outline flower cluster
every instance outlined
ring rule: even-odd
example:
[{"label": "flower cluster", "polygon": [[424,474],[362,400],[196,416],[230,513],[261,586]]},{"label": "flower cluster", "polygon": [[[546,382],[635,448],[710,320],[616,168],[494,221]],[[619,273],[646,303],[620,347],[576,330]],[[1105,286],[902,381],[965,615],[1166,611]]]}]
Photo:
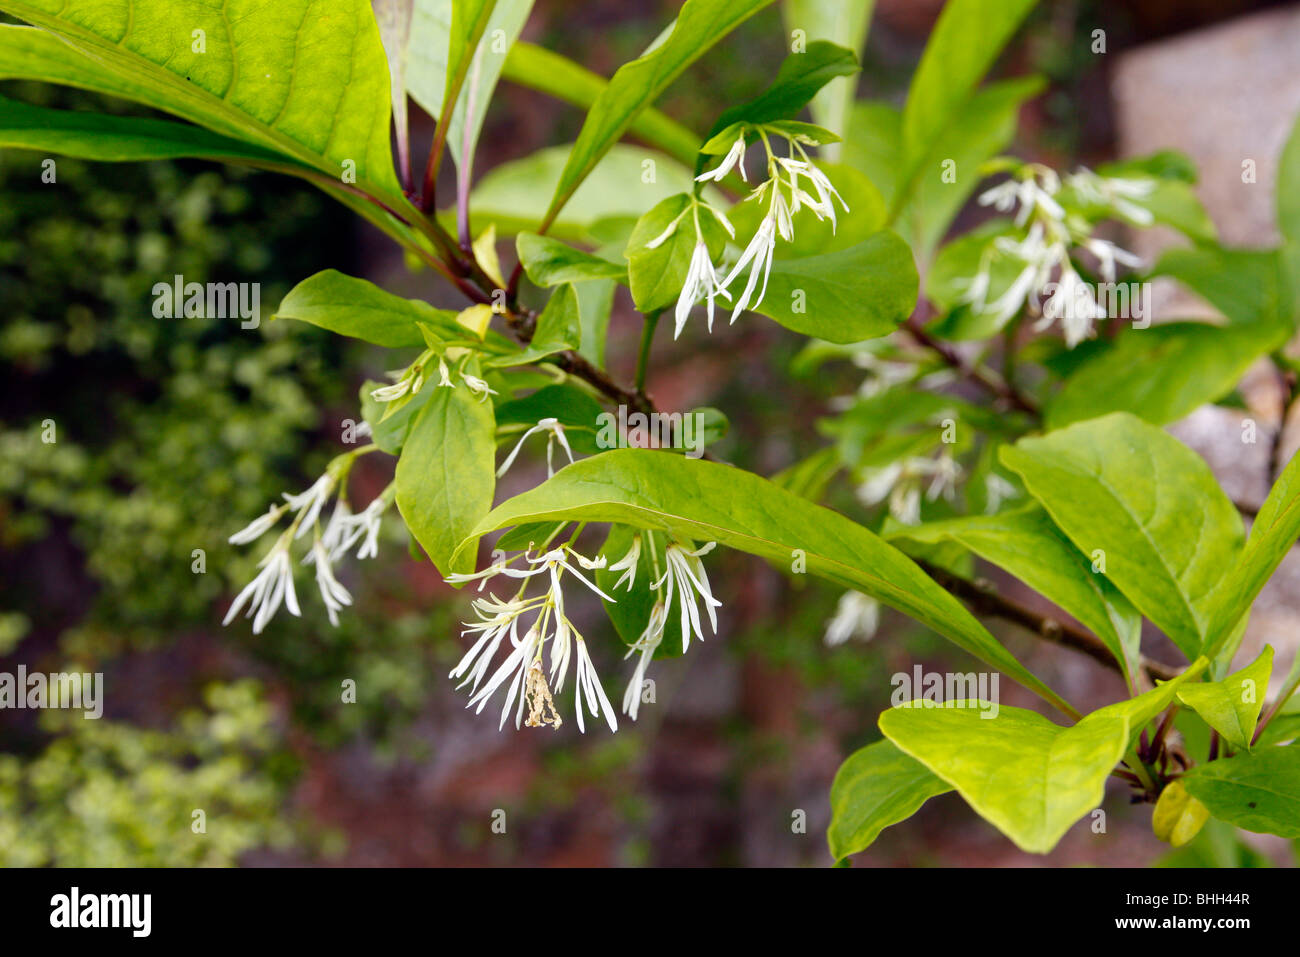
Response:
[{"label": "flower cluster", "polygon": [[919,524],[921,520],[921,502],[924,484],[928,481],[928,487],[924,489],[924,496],[932,502],[941,496],[952,499],[963,469],[947,451],[935,457],[910,457],[879,468],[869,470],[855,492],[864,505],[871,507],[888,500],[891,515],[899,522],[909,525]]},{"label": "flower cluster", "polygon": [[[638,534],[626,554],[611,565],[604,556],[592,560],[578,553],[571,543],[548,548],[535,556],[531,549],[497,561],[482,571],[446,576],[452,584],[479,583],[479,591],[496,578],[520,580],[520,586],[512,598],[502,599],[493,593],[474,599],[472,606],[476,621],[465,623],[463,634],[476,640],[448,676],[460,680],[457,688],[470,687],[468,705],[480,713],[494,693],[503,687],[507,691],[498,726],[503,728],[513,707],[516,728],[548,725],[558,729],[563,723],[553,698],[562,691],[571,665],[575,668],[575,714],[579,730],[585,732],[585,713],[604,720],[616,732],[619,721],[596,673],[585,640],[568,615],[563,589],[564,578],[573,578],[607,602],[617,602],[584,573],[604,569],[623,572],[610,591],[634,588],[644,540]],[[703,638],[699,605],[701,598],[712,629],[716,632],[715,609],[721,605],[713,596],[700,557],[713,547],[712,543],[697,550],[674,540],[664,548],[665,571],[648,586],[658,594],[646,626],[625,657],[641,654],[622,700],[622,711],[635,721],[649,662],[663,639],[674,596],[680,609],[684,652],[692,635]],[[528,596],[531,580],[539,576],[546,585],[544,592]],[[510,652],[489,674],[493,661],[508,638]],[[650,547],[651,566],[658,572],[658,554]]]},{"label": "flower cluster", "polygon": [[[388,403],[410,398],[419,393],[425,383],[430,366],[435,362],[439,380],[437,386],[441,388],[456,388],[453,374],[458,376],[463,384],[482,401],[486,401],[489,395],[497,394],[485,380],[468,372],[466,368],[471,352],[460,347],[448,347],[441,351],[431,346],[405,369],[388,372],[394,384],[373,389],[371,395],[377,402]],[[448,361],[456,366],[454,373]]]},{"label": "flower cluster", "polygon": [[[1061,201],[1063,180],[1052,170],[1037,164],[1025,164],[1014,177],[980,194],[977,202],[1007,214],[1018,207],[1014,221],[1016,226],[1026,230],[1022,237],[1000,236],[986,249],[976,275],[970,280],[963,298],[978,311],[992,314],[1000,325],[1021,311],[1029,297],[1046,288],[1055,276],[1054,288],[1042,305],[1035,331],[1041,331],[1060,320],[1067,345],[1072,348],[1092,334],[1094,320],[1106,318],[1106,312],[1072,263],[1071,249],[1084,249],[1095,258],[1103,281],[1114,282],[1118,265],[1139,267],[1142,260],[1107,240],[1094,236],[1090,219],[1069,211]],[[1153,214],[1133,201],[1148,196],[1156,187],[1155,181],[1102,177],[1084,168],[1066,177],[1064,184],[1080,202],[1103,208],[1142,226],[1151,222]],[[998,257],[1008,257],[1021,267],[1009,286],[990,303],[991,268]]]},{"label": "flower cluster", "polygon": [[[331,624],[337,625],[337,612],[352,602],[352,596],[334,575],[334,565],[355,549],[357,560],[376,556],[382,516],[394,499],[396,487],[391,485],[359,513],[352,513],[346,494],[346,477],[355,458],[377,448],[367,446],[333,459],[322,476],[306,490],[297,494],[284,493],[284,502],[274,506],[228,539],[232,545],[251,544],[276,526],[287,513],[294,517],[257,566],[262,570],[238,593],[222,622],[227,626],[242,610],[253,619],[253,633],[258,635],[283,604],[295,616],[301,615],[293,580],[293,543],[314,532],[312,543],[301,563],[314,565],[316,581]],[[326,505],[337,491],[335,505],[322,531],[320,519]]]},{"label": "flower cluster", "polygon": [[[712,329],[715,298],[735,299],[730,320],[733,324],[742,311],[759,306],[765,297],[778,238],[789,243],[794,237],[794,216],[806,207],[820,220],[830,220],[833,230],[836,225],[835,200],[848,213],[848,206],[828,178],[810,159],[805,147],[820,145],[820,141],[809,135],[804,124],[779,123],[755,125],[741,122],[719,133],[710,143],[734,139],[719,164],[696,177],[697,183],[720,182],[734,170],[748,183],[744,159],[750,135],[757,135],[765,149],[767,178],[753,188],[744,201],[767,206],[756,231],[729,271],[714,266],[700,221],[701,208],[716,218],[731,239],[735,240],[735,229],[723,213],[694,196],[688,206],[648,247],[653,249],[675,234],[688,211],[692,214],[696,240],[685,281],[675,308],[675,337],[680,334],[692,306],[704,298],[708,312],[708,329]],[[778,155],[771,146],[773,137],[784,138],[788,155]],[[734,298],[730,289],[742,274],[747,274],[744,289]]]}]

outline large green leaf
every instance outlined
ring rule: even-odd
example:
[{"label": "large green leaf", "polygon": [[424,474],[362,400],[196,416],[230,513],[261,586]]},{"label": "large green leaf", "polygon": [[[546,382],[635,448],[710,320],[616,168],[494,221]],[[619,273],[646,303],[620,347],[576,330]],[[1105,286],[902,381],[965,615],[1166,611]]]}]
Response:
[{"label": "large green leaf", "polygon": [[545,217],[542,232],[558,214],[602,157],[623,135],[640,112],[652,104],[675,78],[739,24],[772,1],[768,0],[685,0],[670,35],[643,56],[622,66],[594,102],[561,175]]},{"label": "large green leaf", "polygon": [[0,97],[0,146],[41,151],[99,161],[137,161],[180,158],[199,158],[269,169],[283,169],[297,164],[282,155],[257,146],[184,124],[155,119],[104,115],[90,112],[59,110],[34,106]]},{"label": "large green leaf", "polygon": [[1300,745],[1273,745],[1194,767],[1182,779],[1188,792],[1207,806],[1215,817],[1249,831],[1274,834],[1288,838],[1300,838]]},{"label": "large green leaf", "polygon": [[894,232],[882,231],[847,249],[798,259],[776,260],[772,266],[766,294],[755,310],[796,332],[837,343],[852,343],[889,334],[908,318],[915,307],[919,280],[909,247]]},{"label": "large green leaf", "polygon": [[628,278],[626,267],[571,247],[556,239],[531,233],[523,232],[517,236],[516,245],[519,258],[529,279],[539,286],[548,287],[564,283],[611,279],[626,283]]},{"label": "large green leaf", "polygon": [[1202,405],[1222,398],[1234,389],[1247,368],[1260,356],[1278,347],[1288,337],[1285,329],[1238,326],[1220,327],[1198,322],[1181,322],[1124,331],[1115,342],[1076,369],[1046,410],[1047,427],[1054,429],[1111,412],[1129,411],[1158,426],[1180,419]]},{"label": "large green leaf", "polygon": [[1092,571],[1091,562],[1053,523],[1041,508],[1033,505],[995,515],[972,516],[897,529],[889,538],[935,544],[952,540],[1016,577],[1070,613],[1094,633],[1113,654],[1129,679],[1138,666],[1141,617],[1125,597],[1104,577]]},{"label": "large green leaf", "polygon": [[1132,603],[1160,628],[1191,658],[1199,654],[1207,637],[1216,589],[1241,550],[1244,535],[1240,515],[1218,485],[1204,460],[1170,435],[1128,413],[1115,413],[1034,438],[1026,438],[1001,450],[1002,462],[1020,475],[1029,491],[1043,504],[1055,522],[1091,560],[1101,551],[1106,575]]},{"label": "large green leaf", "polygon": [[[396,467],[396,504],[408,528],[442,574],[474,570],[477,537],[472,537],[473,529],[490,510],[495,487],[495,424],[492,404],[471,393],[463,384],[452,388],[429,387],[432,393],[411,424]],[[466,546],[457,553],[458,544]]]},{"label": "large green leaf", "polygon": [[930,798],[952,790],[952,786],[932,773],[927,767],[901,751],[890,741],[882,740],[860,749],[847,758],[836,773],[830,792],[831,821],[826,833],[831,854],[837,861],[861,851],[872,844],[883,829],[910,817]]},{"label": "large green leaf", "polygon": [[1300,536],[1300,454],[1293,457],[1277,480],[1252,524],[1249,538],[1237,564],[1228,575],[1218,600],[1209,632],[1214,650],[1227,638],[1236,624],[1249,610],[1260,591]]},{"label": "large green leaf", "polygon": [[1048,853],[1075,822],[1102,803],[1105,781],[1127,750],[1130,726],[1126,717],[1104,711],[1091,714],[1072,727],[1060,727],[1035,712],[1002,705],[990,721],[980,717],[993,712],[971,707],[921,707],[924,702],[913,702],[914,707],[901,706],[883,712],[879,721],[882,732],[898,747],[955,788],[979,815],[989,821],[1026,852]]},{"label": "large green leaf", "polygon": [[1166,250],[1151,271],[1151,275],[1173,277],[1209,302],[1235,324],[1288,328],[1292,327],[1293,311],[1285,290],[1284,261],[1277,250],[1245,250],[1203,245],[1193,248],[1175,248]]},{"label": "large green leaf", "polygon": [[1219,681],[1186,684],[1177,692],[1180,700],[1195,711],[1228,742],[1238,749],[1249,749],[1266,693],[1272,670],[1273,649],[1266,645],[1264,650],[1253,663]]},{"label": "large green leaf", "polygon": [[684,539],[712,541],[766,558],[786,568],[798,557],[807,562],[807,571],[848,588],[859,590],[917,619],[1071,714],[1072,708],[1032,675],[951,596],[923,573],[911,560],[866,529],[832,511],[813,504],[753,474],[713,462],[640,449],[610,451],[567,466],[542,485],[501,504],[475,529],[475,536],[508,526],[531,522],[564,520],[619,523],[660,531]]},{"label": "large green leaf", "polygon": [[948,0],[932,33],[912,81],[902,119],[902,143],[910,166],[919,162],[942,133],[962,112],[976,86],[1034,5],[1035,0]]},{"label": "large green leaf", "polygon": [[[273,5],[243,0],[217,5],[201,0],[99,0],[70,4],[55,0],[3,0],[0,9],[56,34],[92,62],[80,79],[65,76],[74,68],[67,54],[56,54],[45,78],[124,95],[185,118],[218,133],[280,152],[339,181],[346,171],[395,204],[403,201],[392,167],[389,136],[390,86],[384,50],[368,0],[284,0]],[[50,50],[48,43],[6,32],[6,44],[17,37]],[[0,66],[1,75],[15,75],[21,66]],[[14,46],[6,45],[0,63],[7,61]],[[109,82],[109,73],[123,77]]]}]

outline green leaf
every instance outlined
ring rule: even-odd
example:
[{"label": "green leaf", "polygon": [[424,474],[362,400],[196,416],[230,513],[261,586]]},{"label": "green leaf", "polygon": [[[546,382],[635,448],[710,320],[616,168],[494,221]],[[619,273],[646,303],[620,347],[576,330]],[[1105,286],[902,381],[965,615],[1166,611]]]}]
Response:
[{"label": "green leaf", "polygon": [[1128,413],[1115,413],[1034,438],[1026,438],[1001,450],[1002,463],[1020,475],[1029,491],[1043,504],[1055,522],[1090,559],[1100,550],[1107,576],[1132,603],[1167,634],[1190,659],[1198,655],[1206,642],[1216,589],[1241,550],[1244,535],[1240,515],[1218,485],[1203,459],[1170,435]]},{"label": "green leaf", "polygon": [[1252,524],[1249,538],[1238,562],[1228,575],[1220,596],[1209,631],[1214,649],[1224,641],[1237,623],[1249,610],[1260,591],[1300,536],[1300,455],[1296,455],[1278,478]]},{"label": "green leaf", "polygon": [[911,84],[902,120],[902,139],[906,155],[913,164],[920,160],[942,133],[960,114],[975,88],[1034,5],[1034,0],[948,0],[931,35]]},{"label": "green leaf", "polygon": [[[384,50],[368,0],[336,0],[326,14],[314,0],[291,0],[234,11],[200,0],[97,0],[73,5],[54,0],[3,0],[0,9],[59,36],[93,63],[75,84],[98,89],[108,72],[127,77],[105,92],[126,95],[225,135],[275,151],[338,180],[347,169],[390,203],[404,203],[393,171],[390,147],[390,86]],[[50,71],[69,70],[68,57],[60,55]],[[195,50],[201,35],[204,52]]]},{"label": "green leaf", "polygon": [[566,520],[621,523],[698,541],[712,541],[763,557],[786,567],[798,551],[806,561],[808,571],[844,587],[859,590],[917,619],[1071,714],[1072,708],[1018,663],[953,597],[937,585],[904,555],[866,529],[832,511],[810,503],[753,474],[716,463],[641,449],[610,451],[566,467],[542,485],[501,504],[473,531],[475,536],[522,522]]},{"label": "green leaf", "polygon": [[[436,309],[423,301],[398,297],[381,289],[368,281],[348,276],[335,270],[325,270],[299,283],[284,298],[274,317],[300,320],[334,332],[385,347],[424,347],[426,342],[417,323],[423,323],[449,341],[468,340],[473,334],[457,323],[455,312]],[[505,342],[494,335],[488,346],[501,349]]]},{"label": "green leaf", "polygon": [[[696,221],[714,262],[720,256],[727,237],[717,219],[706,211],[694,209],[696,201],[690,193],[685,193],[663,200],[639,219],[628,242],[625,254],[628,261],[628,275],[633,298],[638,310],[647,314],[659,311],[677,301],[685,281],[697,240]],[[676,222],[673,232],[665,239],[662,234]],[[659,244],[651,247],[658,240]]]},{"label": "green leaf", "polygon": [[1287,838],[1300,838],[1300,745],[1274,745],[1196,766],[1181,778],[1189,794],[1205,804],[1216,818],[1252,832],[1274,834]]},{"label": "green leaf", "polygon": [[925,707],[926,702],[914,702],[882,712],[878,723],[888,739],[955,788],[973,809],[1028,853],[1048,853],[1075,822],[1102,803],[1105,780],[1127,751],[1130,725],[1125,716],[1099,712],[1088,716],[1072,727],[1061,727],[1032,711],[1001,705],[992,720],[982,718],[994,712],[951,702],[942,707]]},{"label": "green leaf", "polygon": [[539,286],[549,287],[561,284],[603,279],[611,279],[627,283],[627,267],[576,249],[558,240],[533,233],[523,232],[516,237],[517,252],[529,279]]},{"label": "green leaf", "polygon": [[[507,80],[537,90],[586,110],[592,106],[608,85],[605,78],[554,52],[528,43],[516,42],[507,55],[502,75]],[[628,129],[628,133],[671,156],[688,169],[694,166],[700,142],[699,136],[654,108],[646,108],[635,117]]]},{"label": "green leaf", "polygon": [[[874,7],[874,0],[846,3],[841,0],[786,0],[782,8],[787,33],[793,35],[793,30],[800,29],[808,40],[831,40],[848,48],[859,59],[864,47]],[[856,84],[850,75],[833,79],[822,88],[811,101],[810,107],[814,122],[844,136],[848,127]],[[832,162],[839,160],[840,152],[838,145],[831,144],[822,152]]]},{"label": "green leaf", "polygon": [[478,537],[472,531],[491,507],[495,486],[495,425],[492,405],[473,395],[467,387],[431,388],[432,393],[412,423],[396,467],[396,504],[409,530],[444,576],[453,572],[473,571]]},{"label": "green leaf", "polygon": [[1272,672],[1273,649],[1268,645],[1253,663],[1217,682],[1196,683],[1184,685],[1178,692],[1179,699],[1194,710],[1227,741],[1238,749],[1249,749],[1268,687],[1268,683]]},{"label": "green leaf", "polygon": [[1238,250],[1212,246],[1194,248],[1176,248],[1165,251],[1151,272],[1151,276],[1169,276],[1178,280],[1210,303],[1235,324],[1252,325],[1264,328],[1291,329],[1293,319],[1283,274],[1284,263],[1277,250]]},{"label": "green leaf", "polygon": [[995,515],[972,516],[899,529],[889,537],[891,541],[901,538],[933,544],[952,540],[1021,580],[1075,617],[1099,638],[1114,655],[1129,682],[1138,666],[1142,618],[1124,596],[1103,576],[1092,571],[1091,562],[1053,523],[1042,509],[1033,505]]},{"label": "green leaf", "polygon": [[561,175],[540,231],[544,232],[605,153],[622,137],[638,114],[653,103],[676,77],[744,20],[769,4],[772,0],[685,0],[669,36],[641,57],[622,66],[594,102]]},{"label": "green leaf", "polygon": [[906,320],[915,307],[919,281],[909,248],[894,232],[882,231],[848,249],[794,260],[776,260],[772,266],[766,294],[755,310],[794,331],[836,343],[856,342],[889,334]]},{"label": "green leaf", "polygon": [[1280,346],[1288,336],[1286,329],[1261,330],[1253,326],[1215,326],[1198,322],[1180,322],[1128,330],[1073,372],[1046,410],[1047,428],[1054,429],[1111,412],[1128,411],[1155,425],[1163,425],[1180,419],[1202,405],[1219,400],[1233,391],[1247,368],[1261,356]]},{"label": "green leaf", "polygon": [[1298,117],[1292,128],[1279,160],[1278,174],[1275,192],[1278,226],[1285,240],[1292,244],[1300,244],[1300,117]]},{"label": "green leaf", "polygon": [[808,43],[806,49],[788,54],[782,63],[772,84],[761,94],[749,102],[728,108],[722,113],[706,140],[737,123],[761,124],[794,118],[823,87],[832,80],[856,74],[859,70],[855,53],[824,39]]},{"label": "green leaf", "polygon": [[828,844],[833,858],[839,860],[868,848],[883,829],[911,817],[929,798],[951,791],[952,787],[886,739],[860,749],[849,756],[837,771],[830,791],[831,821],[827,831]]},{"label": "green leaf", "polygon": [[1016,132],[1021,105],[1044,89],[1044,81],[1038,77],[1020,77],[990,84],[984,89],[975,92],[917,165],[909,199],[899,213],[897,228],[909,239],[919,260],[928,261],[957,215],[981,181],[979,170],[984,162],[1003,151],[1011,142]]},{"label": "green leaf", "polygon": [[577,292],[572,284],[563,284],[551,296],[538,319],[532,339],[522,351],[490,359],[483,364],[488,368],[502,367],[530,363],[556,353],[578,348],[581,336],[581,323]]},{"label": "green leaf", "polygon": [[188,125],[169,121],[36,107],[0,97],[0,147],[35,150],[98,161],[138,161],[181,158],[197,158],[267,169],[283,170],[296,165],[292,160],[263,148]]},{"label": "green leaf", "polygon": [[[547,233],[558,238],[586,242],[592,240],[591,229],[602,220],[624,217],[634,220],[652,206],[674,194],[692,191],[694,183],[690,169],[667,157],[647,149],[620,144],[610,150],[574,194],[574,199],[552,223]],[[570,149],[560,146],[542,149],[522,159],[501,164],[484,176],[470,195],[471,221],[475,234],[495,222],[499,234],[537,230],[546,213],[545,201],[560,175]],[[721,208],[727,204],[716,191],[706,191],[705,198]],[[646,177],[646,162],[653,163],[654,177]]]}]

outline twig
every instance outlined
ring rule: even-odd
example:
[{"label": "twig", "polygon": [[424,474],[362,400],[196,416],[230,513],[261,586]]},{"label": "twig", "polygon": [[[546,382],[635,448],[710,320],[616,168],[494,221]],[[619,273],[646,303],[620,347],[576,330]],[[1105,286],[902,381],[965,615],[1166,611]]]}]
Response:
[{"label": "twig", "polygon": [[[922,569],[947,590],[968,603],[976,612],[1018,624],[1047,641],[1067,647],[1086,655],[1113,670],[1123,672],[1110,650],[1098,639],[1090,633],[1072,625],[1038,613],[1000,595],[990,587],[972,582],[924,562],[918,562]],[[1169,680],[1179,673],[1171,666],[1143,657],[1140,663],[1144,671],[1154,679]]]},{"label": "twig", "polygon": [[934,352],[948,365],[995,396],[1037,419],[1041,419],[1041,412],[1037,405],[1009,382],[986,366],[969,363],[952,347],[936,339],[924,330],[919,320],[914,316],[903,325],[916,342]]}]

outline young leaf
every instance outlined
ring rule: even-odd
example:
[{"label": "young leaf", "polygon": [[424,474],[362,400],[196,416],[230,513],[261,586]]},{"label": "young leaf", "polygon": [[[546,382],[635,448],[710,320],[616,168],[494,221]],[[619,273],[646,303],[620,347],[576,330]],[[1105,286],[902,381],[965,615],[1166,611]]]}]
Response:
[{"label": "young leaf", "polygon": [[932,773],[928,768],[900,750],[889,740],[881,740],[858,750],[847,758],[836,773],[830,792],[831,821],[826,833],[831,854],[836,861],[868,848],[883,829],[911,817],[930,798],[952,790],[952,786]]},{"label": "young leaf", "polygon": [[577,294],[573,285],[565,283],[558,288],[551,296],[538,319],[532,339],[522,351],[490,359],[484,363],[485,367],[492,368],[526,364],[559,352],[576,349],[580,343],[581,331],[580,313]]},{"label": "young leaf", "polygon": [[1181,781],[1175,780],[1166,786],[1158,798],[1152,817],[1152,830],[1158,838],[1176,847],[1184,846],[1197,835],[1210,815],[1208,808],[1188,793]]},{"label": "young leaf", "polygon": [[1287,838],[1300,838],[1300,745],[1272,745],[1193,767],[1181,778],[1188,792],[1205,805],[1216,818],[1252,832],[1274,834]]},{"label": "young leaf", "polygon": [[1001,450],[1002,463],[1017,473],[1063,531],[1142,613],[1157,625],[1191,658],[1199,654],[1205,641],[1215,597],[1224,572],[1239,556],[1244,536],[1240,515],[1220,488],[1203,459],[1170,435],[1128,413],[1114,413],[1035,438],[1026,438]]},{"label": "young leaf", "polygon": [[[396,469],[396,504],[411,533],[443,575],[473,570],[477,540],[472,531],[491,507],[495,484],[495,425],[492,404],[471,393],[467,387],[441,388],[428,384],[424,390],[432,393],[411,423]],[[465,548],[457,553],[456,547],[464,542]]]},{"label": "young leaf", "polygon": [[323,16],[313,0],[290,0],[252,7],[228,18],[222,6],[198,0],[92,0],[74,6],[45,0],[3,0],[0,9],[53,33],[95,63],[78,84],[96,88],[106,70],[129,77],[114,90],[218,132],[280,153],[338,180],[346,171],[394,204],[404,203],[393,169],[390,146],[390,86],[385,54],[368,0],[337,0]]},{"label": "young leaf", "polygon": [[623,523],[698,541],[712,541],[766,558],[783,566],[797,557],[807,561],[807,570],[844,587],[859,590],[919,620],[1070,714],[1074,710],[1019,663],[960,604],[901,553],[864,528],[830,510],[815,505],[755,475],[720,464],[640,449],[614,450],[570,465],[541,485],[499,505],[474,531],[472,540],[492,530],[523,522],[559,520]]},{"label": "young leaf", "polygon": [[1102,802],[1105,780],[1127,751],[1130,725],[1125,717],[1099,711],[1069,728],[1056,725],[1035,712],[1002,705],[990,721],[982,718],[992,712],[971,707],[922,707],[926,702],[914,702],[882,712],[879,724],[887,738],[957,790],[972,808],[1028,853],[1048,853],[1072,825]]},{"label": "young leaf", "polygon": [[[335,270],[325,270],[301,282],[288,293],[274,317],[300,320],[334,332],[385,347],[425,347],[425,339],[418,324],[422,324],[449,341],[466,340],[471,333],[457,323],[454,311],[436,309],[423,301],[398,297],[364,280],[348,276]],[[510,347],[498,336],[492,335],[484,346],[497,352]]]},{"label": "young leaf", "polygon": [[908,318],[915,307],[919,280],[909,247],[896,234],[884,230],[850,248],[817,256],[773,262],[766,294],[756,310],[795,332],[837,343],[852,343],[889,334]]},{"label": "young leaf", "polygon": [[[830,40],[845,46],[857,58],[861,58],[874,8],[874,0],[846,4],[840,0],[786,0],[781,7],[788,34],[799,28],[810,40]],[[850,75],[831,79],[811,100],[810,109],[815,123],[844,136],[847,128],[854,97],[855,83]],[[829,161],[839,161],[839,145],[829,145],[823,153]]]},{"label": "young leaf", "polygon": [[642,110],[651,105],[676,77],[744,20],[769,4],[772,0],[686,0],[671,31],[666,38],[641,57],[622,66],[593,104],[561,175],[540,230],[544,232],[604,154],[615,144]]},{"label": "young leaf", "polygon": [[566,283],[605,279],[611,279],[627,283],[627,270],[625,266],[598,257],[574,248],[558,240],[522,231],[516,238],[517,252],[529,279],[539,286],[548,287]]},{"label": "young leaf", "polygon": [[1272,671],[1273,649],[1268,645],[1252,664],[1216,682],[1186,684],[1178,692],[1179,699],[1194,710],[1213,728],[1237,749],[1246,750],[1250,748]]},{"label": "young leaf", "polygon": [[805,105],[831,80],[856,74],[859,70],[855,53],[825,40],[818,40],[808,44],[806,49],[789,54],[782,63],[772,84],[759,96],[747,103],[731,107],[723,112],[705,140],[738,123],[759,124],[794,118]]},{"label": "young leaf", "polygon": [[[537,90],[586,110],[592,106],[608,85],[608,80],[553,51],[524,42],[515,42],[507,55],[502,75],[507,80]],[[639,113],[628,128],[628,133],[671,156],[687,168],[694,167],[700,142],[699,136],[654,108],[648,107]]]},{"label": "young leaf", "polygon": [[1041,508],[1033,505],[995,515],[972,516],[898,529],[889,539],[904,538],[923,543],[954,541],[1029,585],[1079,620],[1101,640],[1115,657],[1128,681],[1138,667],[1141,617],[1125,597],[1103,576],[1093,572],[1090,560],[1057,528]]}]

